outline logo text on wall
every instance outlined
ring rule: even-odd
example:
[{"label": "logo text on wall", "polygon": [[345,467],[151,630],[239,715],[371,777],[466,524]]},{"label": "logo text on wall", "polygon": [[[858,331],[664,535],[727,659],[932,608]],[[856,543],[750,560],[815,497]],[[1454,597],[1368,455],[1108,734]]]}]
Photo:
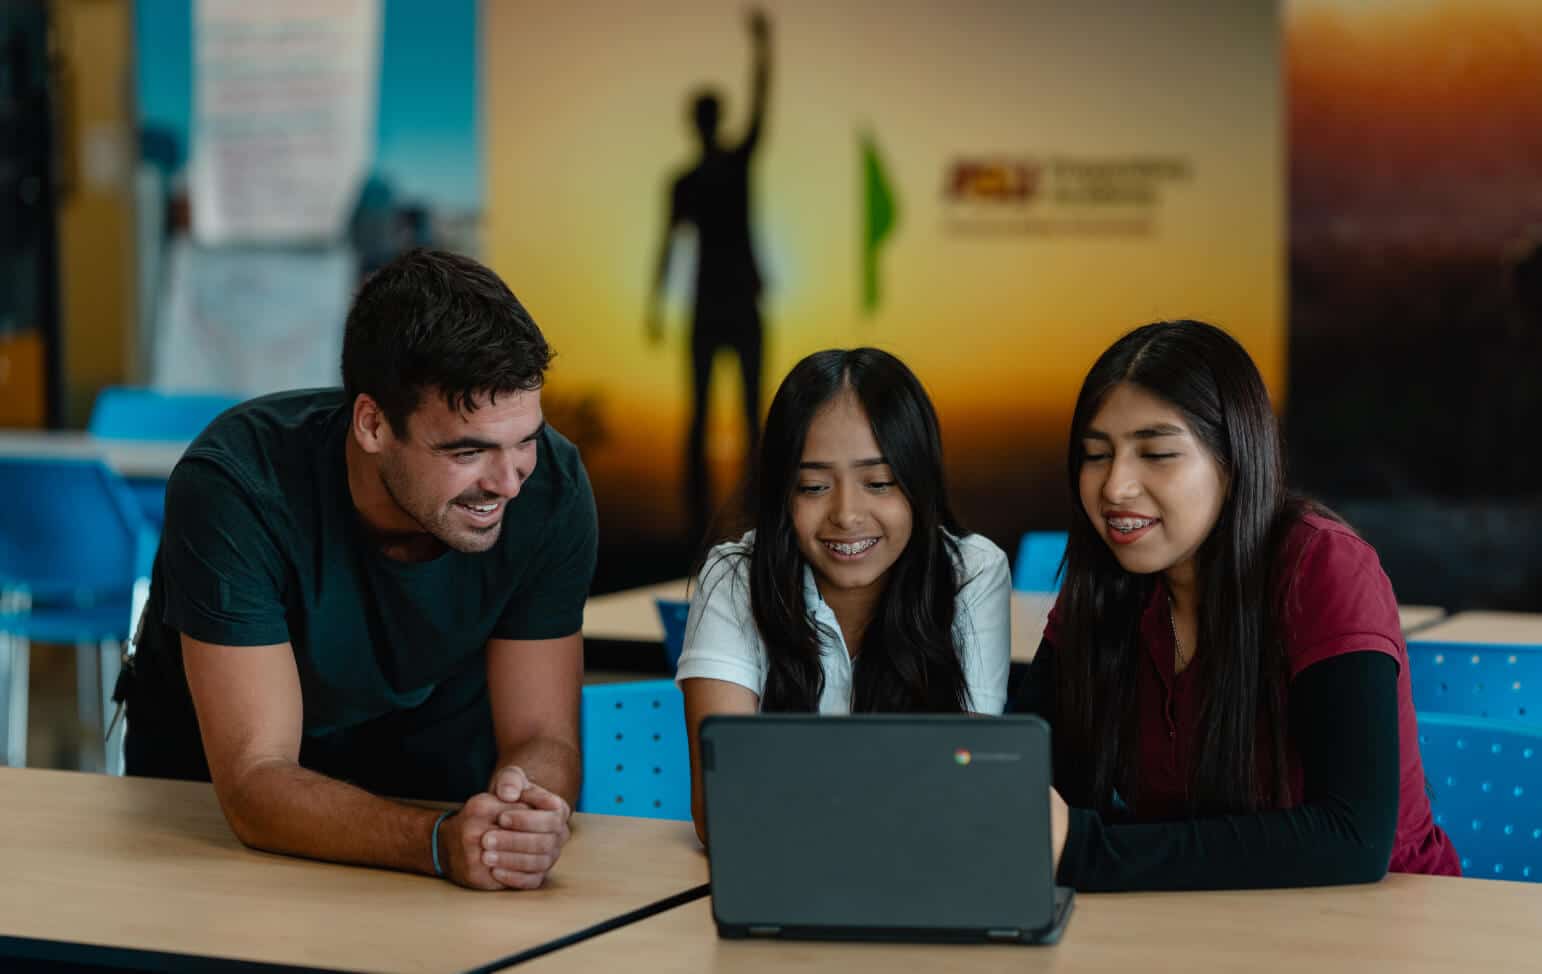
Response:
[{"label": "logo text on wall", "polygon": [[953,159],[943,178],[944,226],[949,233],[1140,236],[1153,233],[1165,192],[1173,185],[1192,181],[1192,163],[1185,157],[1149,155],[1093,156],[1055,154],[1044,156],[973,156]]}]

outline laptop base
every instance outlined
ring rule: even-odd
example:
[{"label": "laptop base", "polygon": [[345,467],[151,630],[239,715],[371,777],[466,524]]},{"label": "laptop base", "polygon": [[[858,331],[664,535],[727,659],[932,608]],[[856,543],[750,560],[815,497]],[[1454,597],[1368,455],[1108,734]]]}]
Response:
[{"label": "laptop base", "polygon": [[1049,926],[1033,930],[1003,929],[956,929],[824,926],[788,926],[717,923],[719,936],[724,939],[786,939],[795,940],[961,944],[1051,945],[1058,943],[1067,927],[1074,907],[1075,891],[1069,887],[1055,886],[1054,919]]}]

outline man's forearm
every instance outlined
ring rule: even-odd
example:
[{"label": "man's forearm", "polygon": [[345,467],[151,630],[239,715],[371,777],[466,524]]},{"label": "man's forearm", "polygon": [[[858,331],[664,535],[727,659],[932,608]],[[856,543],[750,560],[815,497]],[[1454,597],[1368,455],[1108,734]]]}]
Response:
[{"label": "man's forearm", "polygon": [[523,769],[531,781],[559,795],[572,807],[576,806],[581,783],[581,754],[571,743],[549,738],[534,738],[500,751],[499,768],[516,765]]},{"label": "man's forearm", "polygon": [[226,817],[240,841],[254,848],[315,859],[434,874],[430,835],[437,812],[384,799],[349,784],[309,771],[291,762],[272,762],[250,768],[230,789],[217,789]]}]

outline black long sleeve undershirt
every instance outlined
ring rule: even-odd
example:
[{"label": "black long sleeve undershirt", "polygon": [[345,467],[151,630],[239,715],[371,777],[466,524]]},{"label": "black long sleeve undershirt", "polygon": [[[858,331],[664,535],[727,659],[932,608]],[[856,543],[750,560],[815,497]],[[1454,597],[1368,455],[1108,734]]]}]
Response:
[{"label": "black long sleeve undershirt", "polygon": [[[1400,764],[1396,661],[1382,652],[1366,651],[1339,655],[1310,666],[1297,675],[1289,687],[1289,729],[1305,776],[1303,802],[1292,809],[1145,824],[1110,824],[1095,811],[1072,807],[1068,837],[1058,871],[1057,882],[1085,891],[1181,890],[1287,887],[1375,882],[1387,873],[1399,810]],[[1055,648],[1043,642],[1019,693],[1014,711],[1037,714],[1053,724]],[[1056,783],[1065,795],[1075,770],[1056,766]]]}]

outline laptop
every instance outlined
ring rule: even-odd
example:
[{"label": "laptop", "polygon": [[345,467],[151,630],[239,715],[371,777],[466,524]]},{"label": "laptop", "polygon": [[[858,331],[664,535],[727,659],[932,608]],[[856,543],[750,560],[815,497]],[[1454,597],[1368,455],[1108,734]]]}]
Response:
[{"label": "laptop", "polygon": [[721,937],[1045,944],[1058,942],[1072,911],[1074,892],[1054,884],[1048,797],[1052,780],[1049,727],[1038,717],[753,715],[708,717],[701,725],[701,758],[714,916]]}]

